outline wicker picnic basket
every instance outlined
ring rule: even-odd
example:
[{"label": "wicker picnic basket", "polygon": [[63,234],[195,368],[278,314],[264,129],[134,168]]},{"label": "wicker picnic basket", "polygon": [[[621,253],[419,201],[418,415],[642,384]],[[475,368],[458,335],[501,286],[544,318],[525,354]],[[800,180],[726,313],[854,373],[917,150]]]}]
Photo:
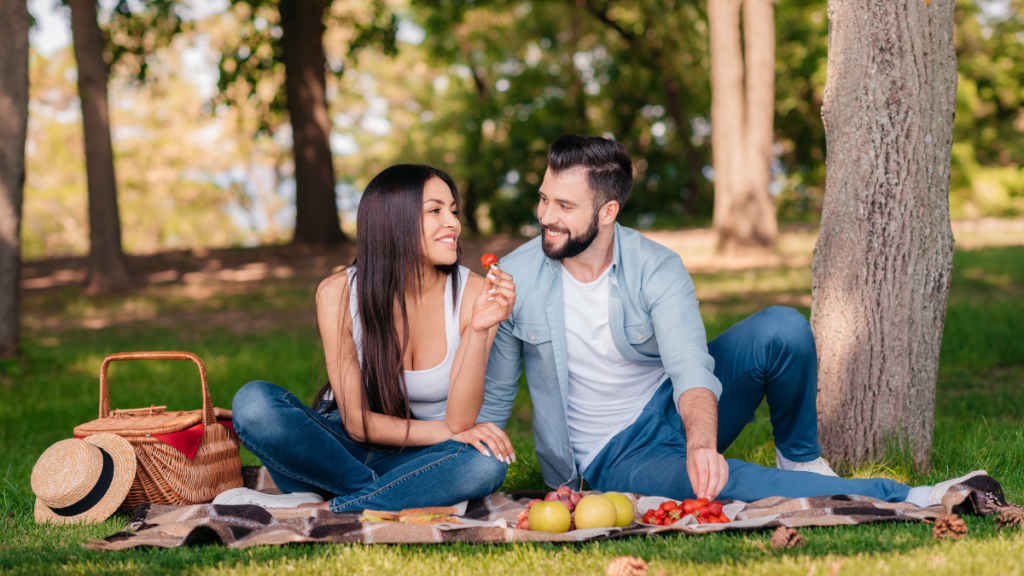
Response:
[{"label": "wicker picnic basket", "polygon": [[[125,352],[108,355],[101,365],[99,419],[77,426],[74,430],[75,436],[84,437],[101,433],[112,433],[123,437],[133,446],[138,462],[136,477],[122,507],[131,508],[142,503],[170,505],[188,505],[208,502],[225,490],[243,486],[238,440],[232,432],[217,419],[230,420],[232,412],[213,407],[203,360],[193,353],[164,351],[160,352]],[[107,375],[110,362],[126,360],[190,360],[198,366],[202,389],[202,409],[189,411],[167,411],[165,406],[126,410],[110,410]],[[191,460],[181,451],[152,436],[171,434],[191,428],[202,423],[202,442]]]}]

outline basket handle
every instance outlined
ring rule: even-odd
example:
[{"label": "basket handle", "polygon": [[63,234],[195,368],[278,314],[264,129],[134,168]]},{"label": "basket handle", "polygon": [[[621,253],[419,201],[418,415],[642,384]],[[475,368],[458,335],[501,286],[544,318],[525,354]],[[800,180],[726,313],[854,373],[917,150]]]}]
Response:
[{"label": "basket handle", "polygon": [[178,351],[154,351],[152,352],[123,352],[110,354],[104,360],[101,366],[100,377],[100,394],[99,417],[106,418],[110,415],[108,384],[108,367],[111,362],[133,360],[178,360],[191,361],[197,365],[201,380],[203,399],[203,423],[205,427],[217,422],[209,390],[207,377],[203,361],[195,353]]}]

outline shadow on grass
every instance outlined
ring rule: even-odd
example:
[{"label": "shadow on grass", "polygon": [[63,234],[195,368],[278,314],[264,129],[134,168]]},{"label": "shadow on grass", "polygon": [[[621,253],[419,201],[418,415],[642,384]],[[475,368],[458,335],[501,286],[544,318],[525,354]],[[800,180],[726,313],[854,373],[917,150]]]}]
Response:
[{"label": "shadow on grass", "polygon": [[[99,525],[70,527],[38,526],[33,523],[29,475],[35,459],[50,444],[70,436],[73,426],[97,417],[99,364],[105,355],[118,350],[193,350],[206,360],[214,404],[227,409],[236,390],[250,380],[265,379],[293,390],[301,399],[310,399],[319,358],[314,327],[239,335],[228,327],[212,329],[188,325],[157,328],[138,323],[114,328],[34,334],[24,340],[24,358],[0,366],[0,574],[91,573],[126,574],[198,573],[224,568],[247,572],[286,571],[290,564],[300,573],[407,570],[408,574],[446,572],[457,559],[473,571],[496,573],[599,571],[614,555],[635,555],[670,566],[677,573],[686,564],[736,566],[768,560],[819,558],[831,555],[899,554],[937,547],[927,524],[890,524],[802,529],[807,547],[779,552],[765,552],[755,544],[767,545],[768,532],[636,538],[572,545],[549,544],[401,546],[298,546],[233,550],[218,546],[168,550],[157,549],[104,553],[81,550],[80,544],[90,538],[103,538],[123,529],[128,517],[121,514]],[[898,455],[854,472],[926,485],[984,467],[1002,483],[1010,501],[1024,501],[1024,388],[1024,322],[1024,248],[993,248],[957,253],[941,357],[931,473],[917,477]],[[116,363],[110,372],[112,405],[127,408],[166,403],[170,409],[195,409],[200,401],[198,379],[191,363]],[[517,449],[517,463],[510,468],[503,490],[544,489],[533,448],[531,403],[523,385],[507,429]],[[759,407],[757,417],[725,455],[774,466],[774,448],[766,406]],[[296,309],[304,296],[284,290],[278,297],[247,294],[216,301],[215,308]],[[967,518],[970,531],[961,546],[1004,539],[988,518]],[[747,315],[720,307],[704,317],[710,339]],[[721,290],[727,303],[740,303],[736,290],[757,290],[760,284],[730,288],[722,275]],[[62,310],[89,308],[68,294]],[[167,307],[187,307],[187,303],[172,301]],[[254,464],[257,460],[246,452],[245,463]]]}]

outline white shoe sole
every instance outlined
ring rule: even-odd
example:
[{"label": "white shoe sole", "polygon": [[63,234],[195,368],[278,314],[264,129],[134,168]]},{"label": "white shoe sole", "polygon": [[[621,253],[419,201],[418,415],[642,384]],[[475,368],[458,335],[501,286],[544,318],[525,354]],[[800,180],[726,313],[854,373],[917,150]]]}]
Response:
[{"label": "white shoe sole", "polygon": [[[793,463],[794,465],[790,471],[808,472],[815,473],[826,476],[839,477],[831,468],[823,458],[820,457],[810,462],[802,463]],[[776,468],[784,470],[780,458],[781,454],[777,449]]]},{"label": "white shoe sole", "polygon": [[325,500],[316,493],[296,493],[273,495],[260,492],[246,488],[236,488],[225,491],[217,496],[212,503],[218,505],[255,505],[267,508],[294,508],[302,504],[319,503]]}]

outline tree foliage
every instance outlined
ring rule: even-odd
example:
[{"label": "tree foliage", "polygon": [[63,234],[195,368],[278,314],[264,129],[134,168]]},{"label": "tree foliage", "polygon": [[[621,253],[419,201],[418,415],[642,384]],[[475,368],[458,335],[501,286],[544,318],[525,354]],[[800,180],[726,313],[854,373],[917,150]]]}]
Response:
[{"label": "tree foliage", "polygon": [[[626,145],[637,167],[636,185],[621,219],[625,225],[664,227],[709,223],[712,206],[708,33],[704,0],[332,0],[326,15],[327,90],[335,173],[349,208],[369,179],[386,166],[400,161],[429,163],[448,170],[458,180],[481,232],[533,233],[535,190],[542,176],[547,145],[563,132],[609,133]],[[177,232],[160,240],[132,240],[155,235],[128,211],[151,209],[142,202],[124,210],[127,249],[210,242],[271,241],[288,237],[292,170],[276,3],[272,0],[234,0],[225,11],[196,19],[173,0],[118,3],[107,27],[112,47],[115,149],[124,151],[117,115],[122,98],[160,99],[167,86],[174,85],[180,114],[166,107],[178,124],[155,124],[131,139],[132,155],[119,160],[118,171],[146,171],[133,163],[175,157],[165,151],[186,145],[178,170],[206,176],[208,211],[234,214],[234,228],[214,238],[209,232],[183,241]],[[957,0],[956,35],[960,75],[950,198],[953,217],[1017,214],[1024,210],[1024,68],[1024,6],[1020,0],[998,3]],[[776,60],[775,139],[771,189],[782,221],[817,220],[824,195],[825,141],[821,110],[826,71],[828,16],[825,0],[794,0],[776,3]],[[83,190],[82,164],[66,151],[79,139],[57,135],[63,128],[39,112],[53,95],[34,88],[26,217],[26,251],[36,255],[71,250],[74,222],[37,222],[30,216],[42,200],[59,196],[70,207],[72,190]],[[187,80],[190,70],[161,62],[187,49],[204,50],[218,74],[213,94],[202,94]],[[186,126],[220,131],[209,147],[182,137]],[[54,241],[44,235],[43,228],[62,231]],[[35,54],[33,71],[50,65]],[[145,8],[129,18],[120,7]],[[178,186],[167,186],[161,194],[177,195]],[[139,195],[151,185],[137,179]],[[55,188],[31,188],[46,181]]]}]

